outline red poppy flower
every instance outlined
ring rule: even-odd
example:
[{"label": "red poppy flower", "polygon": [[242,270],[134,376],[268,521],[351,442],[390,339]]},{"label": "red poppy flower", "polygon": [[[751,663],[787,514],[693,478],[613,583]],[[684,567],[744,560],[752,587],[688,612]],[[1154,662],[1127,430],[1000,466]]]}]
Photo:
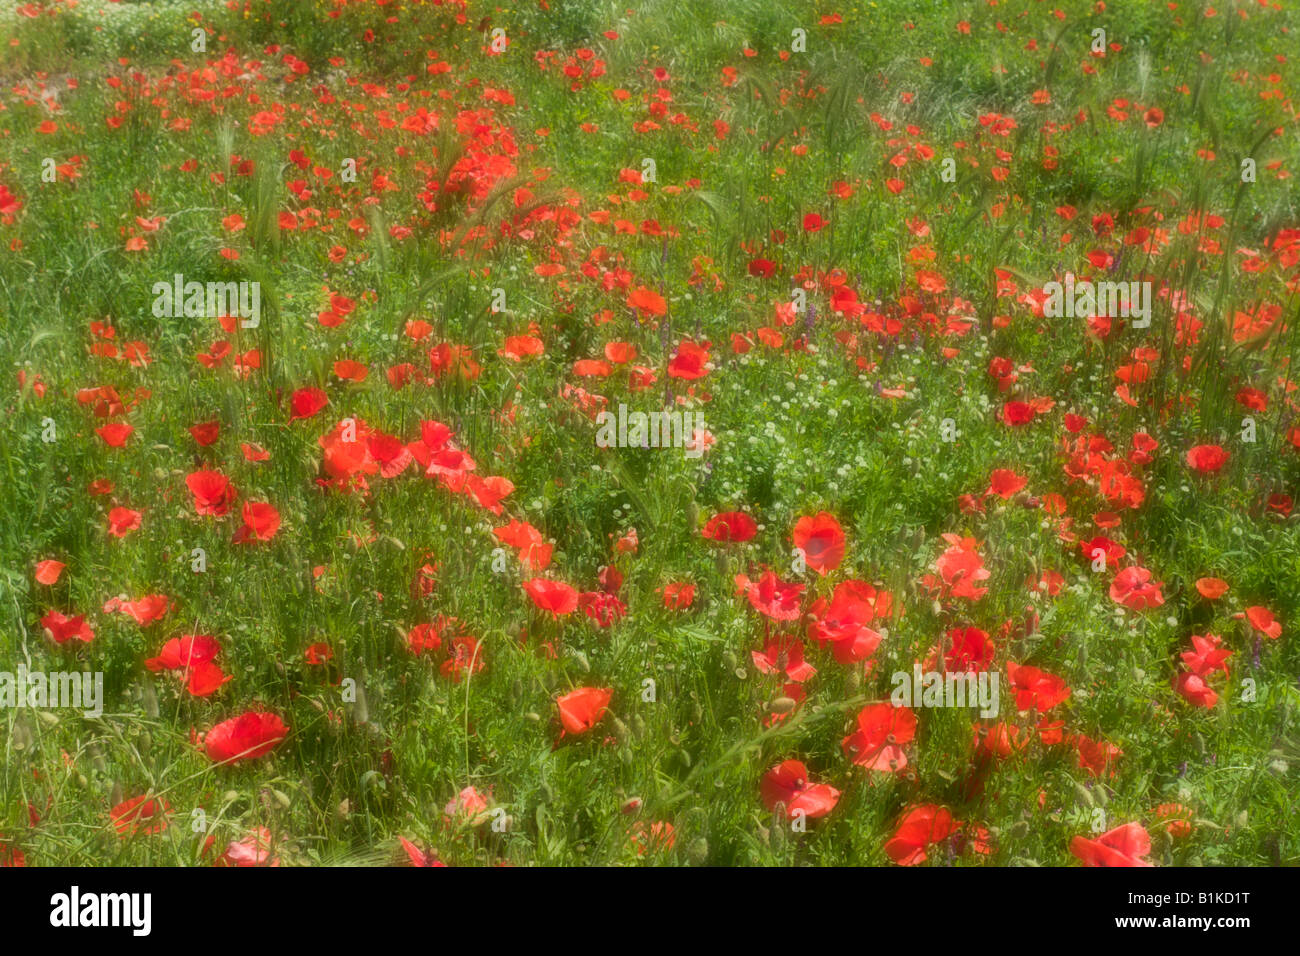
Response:
[{"label": "red poppy flower", "polygon": [[1267,638],[1276,639],[1282,635],[1282,626],[1275,618],[1271,611],[1261,606],[1253,606],[1246,608],[1244,615],[1240,612],[1233,617],[1240,618],[1245,617],[1254,629]]},{"label": "red poppy flower", "polygon": [[504,511],[500,501],[516,490],[514,484],[504,477],[492,476],[481,478],[473,474],[466,474],[463,490],[477,505],[495,515],[499,515]]},{"label": "red poppy flower", "polygon": [[1177,803],[1166,803],[1158,805],[1154,812],[1154,819],[1159,823],[1164,823],[1170,836],[1176,839],[1188,836],[1193,832],[1192,819],[1194,815],[1192,809]]},{"label": "red poppy flower", "polygon": [[334,362],[333,368],[335,375],[341,379],[354,382],[362,382],[368,377],[369,369],[364,363],[349,359],[345,359]]},{"label": "red poppy flower", "polygon": [[1217,445],[1200,445],[1192,448],[1187,452],[1186,459],[1188,465],[1194,470],[1202,474],[1214,474],[1221,470],[1229,459],[1229,453]]},{"label": "red poppy flower", "polygon": [[1209,686],[1201,675],[1189,672],[1179,672],[1173,676],[1171,681],[1173,689],[1192,705],[1208,709],[1214,707],[1218,699],[1217,693]]},{"label": "red poppy flower", "polygon": [[204,469],[187,475],[186,484],[192,494],[197,514],[201,515],[224,516],[237,497],[237,493],[227,476],[215,471]]},{"label": "red poppy flower", "polygon": [[1111,584],[1109,592],[1112,600],[1133,610],[1141,610],[1162,605],[1164,601],[1161,589],[1163,582],[1150,582],[1152,571],[1139,566],[1131,566],[1119,572]]},{"label": "red poppy flower", "polygon": [[407,633],[407,640],[408,648],[417,656],[426,650],[433,651],[439,649],[442,643],[440,632],[446,621],[440,618],[437,623],[423,623],[413,626]]},{"label": "red poppy flower", "polygon": [[695,380],[703,377],[708,374],[709,352],[707,348],[696,344],[688,340],[684,340],[679,344],[675,354],[668,364],[667,373],[670,377],[688,380]]},{"label": "red poppy flower", "polygon": [[188,429],[198,445],[204,447],[211,445],[218,439],[220,432],[220,424],[216,420],[192,426]]},{"label": "red poppy flower", "polygon": [[588,618],[601,627],[608,627],[616,621],[626,615],[626,606],[614,594],[603,591],[582,592],[579,596],[578,604]]},{"label": "red poppy flower", "polygon": [[534,578],[522,583],[525,591],[539,609],[550,612],[553,616],[567,615],[577,608],[580,593],[566,583],[539,578]]},{"label": "red poppy flower", "polygon": [[1002,416],[1003,423],[1013,427],[1026,424],[1032,421],[1035,416],[1035,410],[1033,406],[1027,403],[1019,401],[1008,401],[1003,405]]},{"label": "red poppy flower", "polygon": [[51,610],[41,618],[41,624],[50,638],[57,644],[62,644],[72,639],[76,639],[88,644],[94,637],[94,631],[83,615],[69,617],[57,611]]},{"label": "red poppy flower", "polygon": [[34,577],[37,583],[47,586],[51,586],[57,583],[62,571],[67,567],[64,563],[51,559],[40,561],[35,567]]},{"label": "red poppy flower", "polygon": [[170,806],[164,800],[153,798],[146,794],[125,800],[110,810],[109,815],[115,829],[124,838],[139,834],[151,835],[161,832],[167,828],[167,815],[170,811]]},{"label": "red poppy flower", "polygon": [[828,512],[823,511],[812,517],[804,516],[797,521],[793,533],[793,544],[804,552],[806,564],[822,575],[839,567],[845,552],[845,535],[838,521]]},{"label": "red poppy flower", "polygon": [[806,214],[803,218],[802,222],[803,228],[806,232],[818,232],[828,223],[816,212]]},{"label": "red poppy flower", "polygon": [[804,646],[796,637],[783,636],[771,641],[763,651],[751,651],[751,657],[755,666],[761,673],[768,674],[784,675],[791,681],[798,683],[808,680],[816,674],[816,669],[804,659]]},{"label": "red poppy flower", "polygon": [[145,661],[146,668],[153,672],[193,667],[212,661],[220,651],[220,645],[216,638],[206,635],[185,635],[179,638],[173,638],[165,643],[158,656]]},{"label": "red poppy flower", "polygon": [[329,404],[328,398],[323,389],[312,387],[296,390],[292,395],[290,400],[291,414],[289,420],[291,422],[300,419],[310,418],[318,413]]},{"label": "red poppy flower", "polygon": [[116,597],[110,599],[102,606],[105,613],[119,612],[128,615],[141,627],[146,627],[166,614],[171,605],[169,597],[159,594],[143,596],[135,600],[126,600]]},{"label": "red poppy flower", "polygon": [[250,711],[216,725],[206,734],[203,745],[208,759],[223,764],[258,758],[267,754],[286,738],[289,729],[277,715],[267,712]]},{"label": "red poppy flower", "polygon": [[768,810],[775,811],[778,805],[783,805],[785,816],[790,820],[799,815],[809,819],[815,819],[827,815],[835,808],[841,792],[827,784],[813,784],[808,778],[808,771],[802,762],[795,760],[786,760],[764,774],[760,786],[761,797]]},{"label": "red poppy flower", "polygon": [[413,867],[446,867],[445,863],[437,859],[435,855],[426,853],[414,844],[403,837],[398,838]]},{"label": "red poppy flower", "polygon": [[949,643],[945,655],[946,669],[959,673],[987,671],[992,664],[996,651],[994,643],[989,634],[978,628],[969,626],[954,628],[948,631],[947,635]]},{"label": "red poppy flower", "polygon": [[126,441],[134,430],[133,426],[123,423],[115,423],[102,426],[96,429],[96,432],[105,443],[111,447],[118,448],[123,447]]},{"label": "red poppy flower", "polygon": [[575,362],[572,370],[574,375],[580,377],[589,377],[604,378],[612,374],[613,370],[612,366],[604,360],[590,359],[582,359]]},{"label": "red poppy flower", "polygon": [[1075,746],[1078,766],[1089,771],[1094,777],[1113,776],[1116,772],[1113,764],[1124,752],[1117,747],[1105,741],[1095,741],[1083,735],[1076,735],[1072,741]]},{"label": "red poppy flower", "polygon": [[604,356],[611,362],[615,364],[625,364],[634,360],[638,354],[635,346],[625,342],[609,342],[604,347]]},{"label": "red poppy flower", "polygon": [[1219,578],[1211,577],[1198,578],[1195,584],[1196,589],[1205,599],[1213,601],[1223,596],[1229,589],[1228,583]]},{"label": "red poppy flower", "polygon": [[743,542],[752,539],[757,532],[757,526],[753,519],[743,512],[727,512],[718,514],[709,519],[701,533],[705,539],[722,542]]},{"label": "red poppy flower", "polygon": [[1118,543],[1103,536],[1097,536],[1089,541],[1080,543],[1080,549],[1085,559],[1090,562],[1102,557],[1107,568],[1118,567],[1120,561],[1127,553],[1127,549]]},{"label": "red poppy flower", "polygon": [[884,845],[885,852],[896,864],[907,866],[915,865],[925,862],[927,858],[926,848],[943,841],[958,830],[958,825],[948,809],[932,804],[911,807],[903,815],[893,837]]},{"label": "red poppy flower", "polygon": [[234,537],[234,543],[241,543],[250,540],[269,542],[276,534],[282,522],[278,510],[268,502],[245,502],[242,511],[243,525],[238,529]]},{"label": "red poppy flower", "polygon": [[234,677],[224,674],[220,666],[213,662],[208,662],[189,668],[186,688],[190,694],[200,698],[209,696]]},{"label": "red poppy flower", "polygon": [[857,730],[841,740],[845,755],[855,764],[873,770],[888,772],[899,772],[908,764],[904,746],[914,738],[918,722],[914,712],[906,707],[898,707],[887,701],[868,705],[859,712],[857,719]]},{"label": "red poppy flower", "polygon": [[651,852],[662,852],[672,849],[675,843],[675,830],[672,824],[666,821],[653,821],[647,825],[644,821],[637,821],[628,832],[629,839],[639,856],[643,856]]},{"label": "red poppy flower", "polygon": [[626,303],[628,307],[651,316],[662,316],[666,314],[667,308],[666,300],[656,292],[644,286],[639,286],[631,291],[626,299]]},{"label": "red poppy flower", "polygon": [[1017,710],[1024,711],[1034,708],[1040,713],[1044,713],[1068,699],[1072,692],[1061,677],[1049,674],[1034,667],[1008,662],[1007,667],[1008,680],[1015,693]]},{"label": "red poppy flower", "polygon": [[481,672],[487,664],[479,640],[471,635],[463,634],[454,637],[451,642],[448,658],[441,663],[439,670],[442,675],[451,679],[453,683],[459,683],[463,674]]},{"label": "red poppy flower", "polygon": [[[251,834],[240,840],[230,842],[223,853],[213,863],[213,867],[247,867],[264,866],[279,867],[279,860],[271,856],[272,840],[271,831],[264,827],[257,827]],[[205,848],[215,841],[215,837],[210,836]]]},{"label": "red poppy flower", "polygon": [[985,493],[987,495],[995,495],[1005,500],[1009,499],[1028,485],[1028,479],[1008,469],[996,469],[991,473],[989,486]]},{"label": "red poppy flower", "polygon": [[128,533],[141,527],[142,512],[120,506],[110,510],[108,514],[108,531],[110,535],[120,538],[124,537]]},{"label": "red poppy flower", "polygon": [[661,590],[662,598],[664,607],[673,610],[682,610],[691,607],[695,594],[695,585],[690,583],[675,583],[666,584]]},{"label": "red poppy flower", "polygon": [[1098,867],[1152,867],[1152,863],[1143,859],[1151,850],[1150,834],[1138,822],[1130,822],[1107,832],[1094,840],[1075,835],[1070,844],[1070,852],[1087,866]]},{"label": "red poppy flower", "polygon": [[535,572],[543,570],[550,564],[552,546],[546,542],[539,531],[527,522],[512,520],[508,525],[494,529],[493,533],[503,544],[519,549],[518,560]]},{"label": "red poppy flower", "polygon": [[518,362],[529,356],[536,356],[544,354],[544,343],[540,338],[530,335],[521,335],[517,336],[509,336],[505,338],[502,348],[498,349],[498,354],[513,361]]},{"label": "red poppy flower", "polygon": [[793,620],[799,617],[800,596],[805,588],[803,584],[788,584],[780,581],[771,570],[765,572],[757,582],[751,582],[744,574],[736,577],[737,593],[744,593],[754,609],[775,620]]},{"label": "red poppy flower", "polygon": [[248,462],[259,463],[270,459],[270,454],[259,445],[251,443],[241,443],[241,451]]},{"label": "red poppy flower", "polygon": [[882,635],[868,626],[874,619],[889,617],[893,596],[888,592],[879,592],[871,585],[861,581],[849,580],[837,585],[829,605],[824,598],[816,600],[809,611],[811,618],[808,629],[808,636],[822,645],[829,643],[838,662],[845,664],[863,661],[872,655],[882,640]]},{"label": "red poppy flower", "polygon": [[944,538],[951,545],[935,562],[935,568],[940,574],[939,589],[941,596],[962,598],[975,601],[986,595],[988,589],[975,586],[977,582],[988,579],[991,575],[984,566],[973,539],[960,537],[945,533]]},{"label": "red poppy flower", "polygon": [[322,666],[334,657],[334,652],[329,644],[323,642],[319,642],[309,646],[304,652],[304,657],[309,666]]},{"label": "red poppy flower", "polygon": [[612,689],[580,687],[558,698],[557,705],[561,722],[567,733],[577,735],[589,730],[602,719],[606,712],[613,693]]},{"label": "red poppy flower", "polygon": [[1222,648],[1222,639],[1213,633],[1204,635],[1191,635],[1193,650],[1184,652],[1180,656],[1186,666],[1195,674],[1205,677],[1218,670],[1222,671],[1225,677],[1229,676],[1229,670],[1226,660],[1232,655],[1232,651]]}]

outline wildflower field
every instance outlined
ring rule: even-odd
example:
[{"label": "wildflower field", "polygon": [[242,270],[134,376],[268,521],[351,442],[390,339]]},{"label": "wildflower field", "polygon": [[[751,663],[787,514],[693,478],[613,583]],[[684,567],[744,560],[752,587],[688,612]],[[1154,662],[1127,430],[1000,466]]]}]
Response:
[{"label": "wildflower field", "polygon": [[1299,864],[1300,392],[1298,13],[1293,0],[856,2],[523,0],[514,5],[406,0],[30,0],[0,10],[0,864],[36,866],[588,865],[1187,866]]}]

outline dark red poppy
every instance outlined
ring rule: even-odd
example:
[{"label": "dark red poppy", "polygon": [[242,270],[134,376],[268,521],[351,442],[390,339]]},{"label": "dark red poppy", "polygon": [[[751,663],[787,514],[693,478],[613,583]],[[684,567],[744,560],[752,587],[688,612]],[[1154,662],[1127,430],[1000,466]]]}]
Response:
[{"label": "dark red poppy", "polygon": [[757,526],[753,519],[743,512],[724,512],[709,519],[701,533],[703,537],[709,540],[723,542],[743,542],[752,539],[757,532]]}]

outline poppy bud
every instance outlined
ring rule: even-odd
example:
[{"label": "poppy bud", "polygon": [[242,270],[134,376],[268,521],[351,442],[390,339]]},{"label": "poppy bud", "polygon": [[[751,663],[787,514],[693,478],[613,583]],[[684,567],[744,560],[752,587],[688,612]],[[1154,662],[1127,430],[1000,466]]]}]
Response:
[{"label": "poppy bud", "polygon": [[699,866],[703,865],[707,862],[709,853],[708,844],[706,839],[702,837],[691,843],[687,849],[687,857],[690,864]]},{"label": "poppy bud", "polygon": [[783,696],[777,698],[770,703],[769,710],[774,713],[781,714],[786,714],[791,712],[796,706],[796,701],[789,697]]},{"label": "poppy bud", "polygon": [[60,722],[58,717],[53,712],[47,711],[38,711],[38,717],[45,723],[50,726],[57,726]]},{"label": "poppy bud", "polygon": [[626,815],[638,812],[641,808],[642,804],[642,798],[634,796],[625,801],[620,808],[620,812]]},{"label": "poppy bud", "polygon": [[153,719],[158,718],[160,712],[152,679],[146,678],[142,684],[141,694],[142,702],[146,715]]}]

